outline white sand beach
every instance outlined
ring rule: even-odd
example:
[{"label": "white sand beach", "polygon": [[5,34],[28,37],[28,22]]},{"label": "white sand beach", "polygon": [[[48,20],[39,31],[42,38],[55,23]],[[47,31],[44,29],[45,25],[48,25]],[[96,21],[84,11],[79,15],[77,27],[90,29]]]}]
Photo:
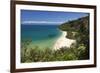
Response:
[{"label": "white sand beach", "polygon": [[70,47],[72,43],[75,43],[75,40],[70,39],[66,38],[67,32],[63,31],[62,30],[62,35],[61,35],[59,39],[58,37],[58,39],[54,45],[53,49],[54,47],[54,50],[58,50],[63,47]]}]

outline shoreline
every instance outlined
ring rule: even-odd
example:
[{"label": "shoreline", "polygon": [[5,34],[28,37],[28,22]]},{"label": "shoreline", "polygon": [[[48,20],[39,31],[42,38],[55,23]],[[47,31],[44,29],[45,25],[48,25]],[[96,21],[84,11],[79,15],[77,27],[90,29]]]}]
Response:
[{"label": "shoreline", "polygon": [[54,50],[58,50],[63,47],[70,47],[72,43],[75,43],[75,40],[70,39],[66,38],[67,32],[63,31],[62,30],[62,34],[55,43],[53,47]]}]

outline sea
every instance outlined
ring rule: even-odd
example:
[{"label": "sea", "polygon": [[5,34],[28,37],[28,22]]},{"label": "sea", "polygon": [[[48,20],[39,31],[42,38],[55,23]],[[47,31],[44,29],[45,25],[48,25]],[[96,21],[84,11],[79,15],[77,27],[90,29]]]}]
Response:
[{"label": "sea", "polygon": [[58,26],[60,25],[54,25],[50,24],[52,25],[48,25],[44,24],[46,25],[40,24],[41,25],[37,24],[39,25],[31,24],[21,24],[21,43],[23,39],[24,40],[30,40],[30,38],[32,42],[31,43],[29,46],[31,48],[33,48],[37,46],[38,48],[42,49],[49,48],[53,48],[54,45],[57,40],[61,35],[62,34],[61,30],[58,29]]}]

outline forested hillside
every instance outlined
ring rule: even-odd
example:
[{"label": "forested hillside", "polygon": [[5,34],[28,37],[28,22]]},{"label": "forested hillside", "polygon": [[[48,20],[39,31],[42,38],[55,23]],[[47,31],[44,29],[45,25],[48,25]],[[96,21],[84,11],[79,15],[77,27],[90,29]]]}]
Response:
[{"label": "forested hillside", "polygon": [[[89,16],[85,16],[87,17],[84,17],[74,20],[66,22],[59,26],[59,29],[63,31],[66,31],[67,33],[66,37],[72,39],[76,39],[76,45],[77,43],[76,47],[80,47],[80,45],[81,45],[86,48],[84,54],[83,53],[84,58],[88,59],[89,57]],[[83,57],[82,56],[82,58],[83,58]]]}]

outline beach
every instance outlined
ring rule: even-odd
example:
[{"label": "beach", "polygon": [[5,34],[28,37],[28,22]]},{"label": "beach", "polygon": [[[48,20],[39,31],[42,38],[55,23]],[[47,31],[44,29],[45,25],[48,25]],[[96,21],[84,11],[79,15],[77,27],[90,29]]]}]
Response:
[{"label": "beach", "polygon": [[72,43],[75,43],[75,40],[70,39],[66,38],[67,32],[63,31],[62,30],[62,34],[55,43],[53,47],[54,50],[58,50],[63,47],[70,47]]}]

